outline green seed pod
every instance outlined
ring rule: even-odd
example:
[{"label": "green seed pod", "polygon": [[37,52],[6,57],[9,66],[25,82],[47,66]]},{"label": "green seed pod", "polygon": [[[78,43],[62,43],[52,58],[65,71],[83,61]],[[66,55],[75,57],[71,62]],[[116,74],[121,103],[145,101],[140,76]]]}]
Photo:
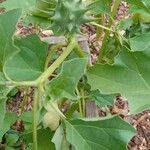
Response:
[{"label": "green seed pod", "polygon": [[[43,122],[44,128],[45,128],[49,127],[52,131],[56,130],[59,125],[60,119],[60,117],[54,108],[49,104],[48,103],[46,107],[45,107],[47,111],[48,112],[44,115]],[[54,101],[53,105],[58,108],[57,102],[56,104]]]},{"label": "green seed pod", "polygon": [[89,18],[87,15],[88,8],[86,4],[81,1],[83,0],[58,0],[56,8],[55,14],[52,18],[53,22],[52,27],[53,32],[58,35],[62,34],[66,35],[67,34],[73,34],[77,32],[80,32],[80,25],[84,23],[86,23],[92,20],[90,16]]}]

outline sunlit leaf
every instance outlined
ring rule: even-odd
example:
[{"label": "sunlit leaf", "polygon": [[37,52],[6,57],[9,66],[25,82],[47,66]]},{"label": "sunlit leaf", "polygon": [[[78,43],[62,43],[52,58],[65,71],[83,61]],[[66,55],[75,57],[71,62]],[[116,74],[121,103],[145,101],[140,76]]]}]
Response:
[{"label": "sunlit leaf", "polygon": [[5,133],[10,129],[11,125],[13,125],[13,122],[14,124],[17,118],[17,115],[14,113],[8,113],[8,111],[5,115],[3,122],[3,123],[0,127],[0,142],[2,138]]},{"label": "sunlit leaf", "polygon": [[11,56],[18,51],[12,44],[12,37],[16,29],[16,24],[21,14],[21,10],[20,9],[16,9],[11,11],[10,11],[6,13],[0,15],[0,71],[2,71],[3,66],[6,60]]},{"label": "sunlit leaf", "polygon": [[134,128],[126,122],[116,116],[116,117],[107,118],[103,119],[97,119],[85,120],[77,119],[69,121],[65,121],[66,129],[66,136],[68,141],[78,150],[125,150],[127,149],[127,145],[130,139],[134,136],[135,132]]},{"label": "sunlit leaf", "polygon": [[36,0],[7,0],[2,3],[0,3],[0,7],[5,7],[7,11],[18,8],[23,8],[25,10],[30,8],[35,4]]},{"label": "sunlit leaf", "polygon": [[48,84],[47,88],[47,92],[52,99],[55,100],[62,98],[77,99],[77,97],[75,93],[75,90],[78,82],[83,75],[84,74],[87,62],[87,60],[83,58],[76,58],[71,60],[70,60],[63,63],[61,71],[59,75]]},{"label": "sunlit leaf", "polygon": [[[150,107],[150,101],[149,97],[150,93],[150,80],[149,76],[150,72],[150,66],[148,65],[150,62],[150,53],[149,49],[141,51],[132,52],[127,50],[128,49],[123,49],[120,53],[115,62],[113,65],[107,65],[97,64],[93,67],[89,69],[87,73],[88,81],[91,86],[93,90],[98,89],[103,93],[107,94],[114,93],[120,93],[128,99],[131,112],[138,112]],[[140,46],[140,41],[139,44]]]},{"label": "sunlit leaf", "polygon": [[47,55],[48,49],[48,44],[45,43],[41,41],[40,40],[37,35],[31,35],[24,38],[18,39],[15,40],[15,45],[19,47],[20,52],[15,55],[10,59],[9,59],[5,65],[4,70],[8,77],[16,81],[25,81],[34,80],[41,75],[41,74],[44,70],[44,67]]},{"label": "sunlit leaf", "polygon": [[117,94],[103,94],[98,90],[94,90],[96,91],[92,91],[91,95],[91,99],[95,101],[98,106],[103,107],[108,106],[106,105],[112,106],[114,104],[114,100],[115,100]]}]

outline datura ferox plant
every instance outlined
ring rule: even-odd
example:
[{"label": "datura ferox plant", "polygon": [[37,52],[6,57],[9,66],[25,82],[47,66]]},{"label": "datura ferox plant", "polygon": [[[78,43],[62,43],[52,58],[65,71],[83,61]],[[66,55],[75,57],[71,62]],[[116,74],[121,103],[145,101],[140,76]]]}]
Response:
[{"label": "datura ferox plant", "polygon": [[[148,0],[126,0],[128,3],[130,16],[121,20],[116,22],[115,18],[121,0],[30,0],[6,0],[0,4],[1,8],[5,8],[5,12],[0,14],[0,142],[0,149],[13,150],[19,149],[23,145],[24,149],[33,150],[126,150],[128,142],[136,133],[134,127],[125,121],[118,115],[112,115],[108,111],[106,117],[101,117],[97,116],[90,118],[86,114],[87,109],[86,103],[93,100],[98,107],[106,108],[113,105],[116,96],[120,95],[128,100],[129,108],[129,113],[134,114],[150,108],[150,65],[150,4]],[[95,25],[97,40],[102,39],[102,45],[100,49],[97,62],[92,64],[90,60],[89,54],[82,50],[77,37],[85,35],[80,28],[85,24]],[[20,36],[16,31],[17,22],[23,22],[25,26],[30,22],[37,28],[43,30],[51,30],[54,36],[61,36],[65,37],[65,44],[59,43],[51,45],[43,41],[38,33],[25,36]],[[21,101],[23,107],[21,113],[17,114],[7,109],[8,102],[20,91],[26,92],[31,90],[32,108],[30,111],[23,111],[26,104],[26,93]],[[16,121],[21,121],[24,128],[20,131],[13,127]],[[66,107],[66,111],[61,111]]]}]

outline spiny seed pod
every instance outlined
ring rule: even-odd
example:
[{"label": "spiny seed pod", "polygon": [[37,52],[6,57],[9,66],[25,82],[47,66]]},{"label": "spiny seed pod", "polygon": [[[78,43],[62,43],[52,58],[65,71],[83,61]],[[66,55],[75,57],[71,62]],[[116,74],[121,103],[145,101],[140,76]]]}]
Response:
[{"label": "spiny seed pod", "polygon": [[87,14],[88,8],[85,3],[86,2],[82,2],[82,0],[58,0],[56,8],[54,17],[52,17],[53,22],[52,26],[52,30],[53,30],[55,34],[59,35],[60,34],[64,34],[64,35],[68,34],[72,34],[78,32],[80,32],[80,25],[88,22],[91,21],[91,17],[88,17]]}]

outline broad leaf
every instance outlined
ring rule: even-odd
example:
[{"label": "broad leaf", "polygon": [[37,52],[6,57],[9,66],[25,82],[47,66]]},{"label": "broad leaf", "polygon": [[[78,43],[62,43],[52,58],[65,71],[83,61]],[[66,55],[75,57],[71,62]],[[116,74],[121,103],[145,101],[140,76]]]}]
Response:
[{"label": "broad leaf", "polygon": [[49,83],[47,87],[47,91],[49,95],[52,99],[52,100],[56,100],[61,98],[76,99],[77,99],[77,96],[75,94],[75,89],[77,85],[78,82],[83,75],[84,74],[87,62],[87,60],[83,58],[76,58],[71,60],[70,60],[63,63],[61,71],[59,75]]},{"label": "broad leaf", "polygon": [[11,125],[13,125],[13,122],[14,124],[17,118],[17,115],[14,113],[6,113],[5,116],[3,123],[0,127],[0,142],[2,138],[5,133],[9,130]]},{"label": "broad leaf", "polygon": [[20,52],[15,55],[10,59],[7,62],[4,67],[5,74],[7,74],[7,76],[13,80],[18,81],[29,81],[34,80],[41,75],[41,74],[44,70],[45,61],[47,56],[48,48],[48,44],[45,43],[40,41],[40,39],[35,35],[30,35],[25,38],[19,39],[15,39],[15,44],[20,50]]},{"label": "broad leaf", "polygon": [[13,56],[11,55],[17,52],[17,50],[12,44],[12,37],[16,29],[16,24],[21,14],[21,10],[20,9],[17,9],[10,11],[6,13],[0,15],[0,71],[2,71],[3,66],[5,62],[8,58],[8,57]]},{"label": "broad leaf", "polygon": [[110,15],[111,11],[110,9],[112,1],[113,0],[96,0],[92,1],[92,2],[89,6],[91,10],[92,13],[97,14],[101,14],[99,13],[106,14]]},{"label": "broad leaf", "polygon": [[60,125],[56,131],[52,139],[52,141],[55,145],[55,149],[58,150],[69,150],[69,144],[66,140],[64,130],[62,125]]},{"label": "broad leaf", "polygon": [[134,128],[126,122],[119,118],[119,117],[116,116],[114,117],[102,119],[84,120],[78,119],[69,121],[65,121],[66,129],[66,135],[68,142],[69,142],[74,146],[76,150],[126,150],[127,148],[127,144],[132,137],[134,136],[135,132]]},{"label": "broad leaf", "polygon": [[148,1],[150,0],[133,0],[135,1],[131,0],[128,0],[126,1],[133,5],[137,6],[137,7],[149,12],[150,12],[149,10],[150,6],[150,3]]},{"label": "broad leaf", "polygon": [[53,135],[53,133],[48,129],[44,130],[44,128],[42,131],[42,129],[38,131],[38,149],[41,150],[48,150],[46,149],[54,150],[54,145],[51,141],[51,139]]},{"label": "broad leaf", "polygon": [[142,51],[146,50],[149,51],[150,49],[150,41],[149,43],[150,39],[150,32],[148,33],[142,34],[138,36],[134,37],[130,39],[129,40],[131,49],[134,51]]},{"label": "broad leaf", "polygon": [[150,21],[150,4],[149,0],[133,0],[135,1],[131,0],[127,0],[128,2],[132,4],[130,8],[130,13],[135,14],[133,17],[137,19],[136,17],[138,17],[138,18],[140,22],[149,23]]},{"label": "broad leaf", "polygon": [[0,3],[0,7],[5,7],[7,11],[8,10],[9,11],[10,10],[18,8],[23,8],[25,10],[30,8],[35,4],[36,0],[7,0],[2,3]]},{"label": "broad leaf", "polygon": [[6,146],[5,150],[16,150],[12,147]]},{"label": "broad leaf", "polygon": [[114,104],[115,96],[116,98],[117,94],[103,94],[98,90],[94,90],[96,91],[92,91],[91,95],[91,99],[95,101],[98,106],[103,107],[107,106],[107,105],[111,106]]},{"label": "broad leaf", "polygon": [[11,133],[7,135],[6,140],[7,146],[13,146],[19,139],[19,135],[17,134],[12,133],[11,135]]},{"label": "broad leaf", "polygon": [[[51,150],[55,150],[55,146],[54,145],[51,141],[52,135],[53,137],[53,132],[51,132],[48,128],[46,129],[41,129],[37,130],[38,147],[38,150],[49,150],[47,149]],[[23,139],[25,140],[26,145],[31,144],[33,142],[33,138],[32,133],[27,134],[23,135]]]},{"label": "broad leaf", "polygon": [[1,98],[0,101],[0,130],[1,128],[5,117],[6,109],[6,98]]},{"label": "broad leaf", "polygon": [[144,51],[139,51],[133,52],[126,50],[128,49],[123,49],[120,53],[115,62],[113,65],[107,65],[97,64],[93,67],[89,69],[87,73],[88,81],[91,86],[93,91],[94,90],[98,89],[103,93],[107,94],[114,93],[120,93],[128,99],[129,103],[130,111],[133,113],[138,112],[150,107],[150,80],[149,76],[150,72],[150,66],[148,65],[150,62],[150,52],[148,49]]},{"label": "broad leaf", "polygon": [[29,12],[23,20],[25,24],[33,23],[35,25],[45,29],[50,28],[51,24],[51,18],[54,14],[55,9],[56,5],[56,1],[54,0],[37,0],[34,7],[33,8],[32,10],[31,8],[30,14]]},{"label": "broad leaf", "polygon": [[[7,95],[11,90],[13,87],[9,86],[10,87],[3,86],[5,85],[0,85],[0,131],[2,127],[4,122],[5,122],[6,109],[6,105]],[[5,83],[6,82],[4,78],[2,80],[1,75],[0,73],[0,82]]]}]

